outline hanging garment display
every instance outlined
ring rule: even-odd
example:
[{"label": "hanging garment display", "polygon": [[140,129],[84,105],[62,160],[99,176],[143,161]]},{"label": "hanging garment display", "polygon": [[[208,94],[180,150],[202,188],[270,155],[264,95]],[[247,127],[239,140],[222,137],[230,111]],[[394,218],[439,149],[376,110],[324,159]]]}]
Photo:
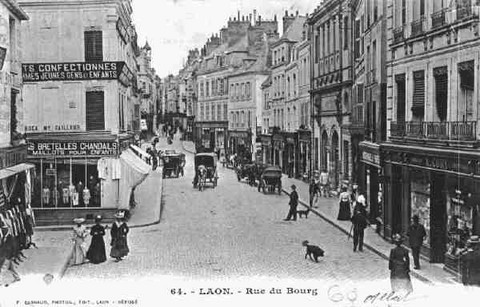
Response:
[{"label": "hanging garment display", "polygon": [[72,193],[71,198],[72,196],[72,205],[75,206],[79,206],[79,194],[77,192],[73,192],[75,193]]},{"label": "hanging garment display", "polygon": [[50,190],[48,188],[44,188],[42,191],[42,194],[43,204],[49,204],[50,202]]},{"label": "hanging garment display", "polygon": [[67,205],[69,202],[69,193],[70,195],[69,189],[68,187],[64,187],[63,189],[62,187],[62,196],[63,204]]},{"label": "hanging garment display", "polygon": [[86,188],[83,191],[83,197],[84,203],[87,207],[89,205],[90,197],[91,199],[90,190]]},{"label": "hanging garment display", "polygon": [[111,168],[111,175],[113,180],[117,180],[121,178],[121,164],[119,159],[111,159],[110,158],[112,167]]},{"label": "hanging garment display", "polygon": [[104,158],[102,158],[98,160],[97,164],[98,178],[106,180],[108,177],[108,173],[109,173],[108,169],[109,163],[108,159]]}]

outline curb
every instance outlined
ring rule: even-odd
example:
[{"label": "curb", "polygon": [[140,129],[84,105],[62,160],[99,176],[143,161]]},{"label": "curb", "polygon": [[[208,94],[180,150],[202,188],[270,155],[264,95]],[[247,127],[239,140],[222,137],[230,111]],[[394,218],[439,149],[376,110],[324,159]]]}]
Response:
[{"label": "curb", "polygon": [[[328,223],[344,233],[348,235],[350,233],[344,229],[336,223],[326,216],[315,209],[311,208],[306,202],[300,199],[299,198],[299,203],[305,207],[309,209],[315,214],[321,218]],[[387,260],[389,260],[389,256],[388,256],[371,245],[365,242],[364,242],[363,246],[377,255]],[[427,278],[413,271],[410,271],[410,274],[421,281],[425,283],[430,285],[434,285],[434,282]],[[289,196],[291,194],[282,188],[282,192]]]},{"label": "curb", "polygon": [[[160,204],[159,203],[160,209],[158,219],[152,222],[144,224],[136,225],[130,225],[129,228],[141,228],[155,225],[160,224],[163,211],[163,187],[164,185],[163,178],[161,178],[161,186],[160,184],[161,189]],[[58,275],[59,279],[62,279],[66,272],[69,266],[68,265],[70,259],[70,255],[69,254],[67,258],[65,261],[60,270],[60,272]],[[59,229],[62,230],[64,229]]]}]

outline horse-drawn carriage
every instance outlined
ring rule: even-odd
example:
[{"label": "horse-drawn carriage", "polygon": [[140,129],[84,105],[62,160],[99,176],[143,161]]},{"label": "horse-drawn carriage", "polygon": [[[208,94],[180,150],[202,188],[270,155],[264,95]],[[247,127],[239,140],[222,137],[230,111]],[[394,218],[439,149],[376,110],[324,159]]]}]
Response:
[{"label": "horse-drawn carriage", "polygon": [[185,158],[185,154],[181,153],[171,152],[165,152],[159,157],[162,159],[163,163],[163,178],[167,177],[165,176],[171,177],[173,176],[178,178],[181,173],[182,177],[184,173],[184,168],[186,160]]},{"label": "horse-drawn carriage", "polygon": [[252,185],[256,185],[256,181],[260,181],[261,174],[262,174],[265,169],[271,166],[270,164],[259,163],[258,162],[254,163],[239,165],[236,170],[238,182],[245,178],[247,178],[249,184]]},{"label": "horse-drawn carriage", "polygon": [[264,169],[260,177],[258,188],[259,193],[262,189],[263,193],[270,192],[275,192],[275,189],[278,189],[278,194],[281,194],[282,190],[282,182],[281,184],[282,170],[277,166],[269,166]]},{"label": "horse-drawn carriage", "polygon": [[218,157],[216,153],[197,153],[194,159],[195,175],[193,183],[193,187],[197,188],[201,191],[205,188],[207,181],[213,184],[213,188],[217,186],[218,178],[217,167]]}]

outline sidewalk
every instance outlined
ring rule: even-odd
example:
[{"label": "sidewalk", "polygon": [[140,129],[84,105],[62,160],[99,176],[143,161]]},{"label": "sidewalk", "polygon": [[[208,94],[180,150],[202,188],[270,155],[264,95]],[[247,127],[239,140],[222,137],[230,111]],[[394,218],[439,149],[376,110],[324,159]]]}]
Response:
[{"label": "sidewalk", "polygon": [[[74,225],[64,225],[66,226],[37,227],[33,239],[39,249],[32,248],[24,251],[26,260],[16,267],[22,279],[40,279],[47,274],[54,275],[54,280],[62,277],[68,266],[68,261],[72,249],[71,236],[71,230]],[[154,171],[151,171],[147,178],[136,188],[136,196],[137,207],[132,210],[132,216],[128,223],[130,228],[144,227],[160,223],[162,208],[161,202],[163,190],[162,168],[158,168]],[[11,274],[2,271],[0,275],[0,283],[2,284],[12,280]]]},{"label": "sidewalk", "polygon": [[[424,282],[434,284],[438,283],[451,284],[457,283],[455,276],[443,270],[443,264],[435,264],[429,263],[427,259],[421,259],[422,270],[412,270],[410,274]],[[338,207],[338,197],[331,198],[320,198],[318,203],[318,208],[312,208],[312,211],[326,221],[343,232],[347,236],[350,231],[351,226],[351,222],[347,221],[337,221]],[[388,260],[390,251],[393,245],[385,240],[376,233],[374,228],[368,227],[365,231],[364,246],[378,255]],[[309,188],[308,184],[300,180],[294,179],[284,175],[282,178],[282,186],[286,188],[282,190],[288,195],[290,194],[290,185],[296,184],[300,200],[300,204],[309,208]],[[352,244],[353,249],[353,244],[351,240],[348,244]]]}]

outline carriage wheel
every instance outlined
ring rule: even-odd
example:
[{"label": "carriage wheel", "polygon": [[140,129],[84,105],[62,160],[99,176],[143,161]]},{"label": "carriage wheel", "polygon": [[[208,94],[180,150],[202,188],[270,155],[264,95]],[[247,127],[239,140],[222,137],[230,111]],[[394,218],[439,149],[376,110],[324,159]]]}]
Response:
[{"label": "carriage wheel", "polygon": [[240,183],[241,179],[241,178],[239,174],[237,174],[237,178]]}]

